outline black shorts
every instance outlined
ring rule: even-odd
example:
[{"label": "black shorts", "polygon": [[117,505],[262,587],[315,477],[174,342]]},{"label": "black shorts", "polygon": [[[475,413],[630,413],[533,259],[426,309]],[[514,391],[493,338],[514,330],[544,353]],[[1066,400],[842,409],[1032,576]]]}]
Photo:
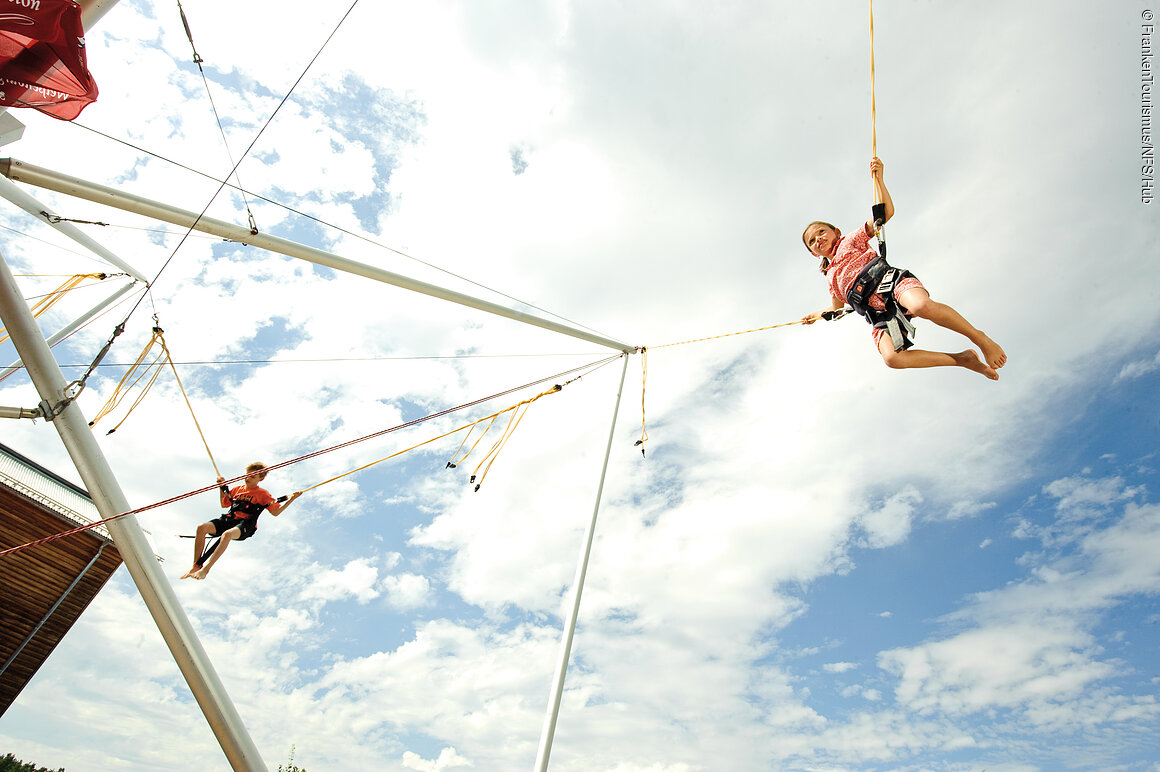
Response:
[{"label": "black shorts", "polygon": [[240,520],[224,515],[209,521],[215,528],[214,536],[219,537],[232,528],[238,527],[241,535],[235,540],[239,541],[247,539],[255,534],[257,518],[251,518]]}]

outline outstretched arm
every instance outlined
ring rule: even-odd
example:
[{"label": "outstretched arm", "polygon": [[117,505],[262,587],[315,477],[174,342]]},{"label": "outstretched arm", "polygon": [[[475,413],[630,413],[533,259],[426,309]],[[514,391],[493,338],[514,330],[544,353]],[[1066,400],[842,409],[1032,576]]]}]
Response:
[{"label": "outstretched arm", "polygon": [[292,493],[285,502],[280,504],[275,502],[267,506],[268,511],[274,516],[278,516],[303,493],[300,491]]},{"label": "outstretched arm", "polygon": [[836,311],[844,308],[845,304],[844,300],[840,298],[832,296],[832,303],[828,308],[808,314],[801,319],[802,324],[811,324],[822,318],[825,313]]},{"label": "outstretched arm", "polygon": [[[885,213],[883,222],[889,221],[894,215],[894,206],[890,195],[883,180],[883,162],[875,156],[871,162],[871,172],[875,193],[875,203],[884,203]],[[873,235],[875,231],[875,225],[873,219],[869,219],[866,226],[867,233]]]}]

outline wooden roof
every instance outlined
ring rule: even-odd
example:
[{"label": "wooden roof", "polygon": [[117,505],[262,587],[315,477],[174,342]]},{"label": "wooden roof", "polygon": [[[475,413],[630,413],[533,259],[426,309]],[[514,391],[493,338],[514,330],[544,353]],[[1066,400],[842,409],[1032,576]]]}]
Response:
[{"label": "wooden roof", "polygon": [[[106,532],[94,529],[52,541],[0,558],[0,716],[7,709],[122,562],[119,553]],[[100,518],[86,491],[0,444],[0,549],[21,545]]]}]

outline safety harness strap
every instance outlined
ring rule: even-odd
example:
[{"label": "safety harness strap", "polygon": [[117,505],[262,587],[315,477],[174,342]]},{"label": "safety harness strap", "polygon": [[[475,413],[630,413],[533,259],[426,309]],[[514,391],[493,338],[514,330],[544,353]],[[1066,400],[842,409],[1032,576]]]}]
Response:
[{"label": "safety harness strap", "polygon": [[[896,283],[909,275],[908,271],[890,266],[882,256],[878,256],[863,268],[856,278],[846,296],[846,302],[876,329],[882,329],[889,334],[896,351],[912,347],[915,330],[904,309],[896,302],[893,293]],[[870,306],[870,300],[876,293],[882,298],[884,305],[883,311]]]},{"label": "safety harness strap", "polygon": [[237,519],[246,519],[256,517],[262,513],[266,506],[249,500],[244,500],[234,499],[230,509],[230,514]]},{"label": "safety harness strap", "polygon": [[874,328],[883,328],[890,335],[895,351],[901,351],[913,346],[913,338],[915,334],[915,328],[900,306],[895,303],[895,315],[887,321],[875,323]]}]

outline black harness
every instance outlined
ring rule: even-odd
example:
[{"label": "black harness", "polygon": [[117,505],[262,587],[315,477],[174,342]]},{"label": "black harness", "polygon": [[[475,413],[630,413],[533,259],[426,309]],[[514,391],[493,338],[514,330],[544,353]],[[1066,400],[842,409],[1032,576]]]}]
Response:
[{"label": "black harness", "polygon": [[[248,499],[235,499],[231,496],[228,488],[224,484],[220,488],[222,495],[229,499],[231,503],[227,515],[239,520],[249,519],[258,517],[265,510],[266,506]],[[275,500],[278,502],[282,502],[286,501],[288,497],[282,496]]]},{"label": "black harness", "polygon": [[[256,521],[257,518],[266,507],[249,500],[236,500],[229,496],[229,489],[223,485],[220,489],[223,494],[231,499],[231,507],[227,514],[240,522],[248,520]],[[197,561],[197,565],[202,566],[215,551],[220,541],[221,534],[214,536]],[[287,501],[288,496],[280,496],[275,500],[279,503]]]},{"label": "black harness", "polygon": [[[220,489],[223,495],[230,498],[231,504],[230,508],[226,515],[236,520],[239,526],[246,521],[250,521],[256,531],[256,520],[265,507],[252,501],[241,499],[233,499],[229,494],[229,489],[223,485]],[[221,538],[220,532],[212,538],[197,561],[197,565],[202,566],[214,553],[219,545]]]},{"label": "black harness", "polygon": [[[865,266],[856,278],[846,296],[845,301],[876,329],[882,329],[890,335],[895,351],[904,350],[912,346],[915,329],[903,307],[898,304],[893,294],[896,283],[911,274],[908,270],[891,267],[882,256],[878,256]],[[876,294],[881,296],[885,308],[881,310],[870,307],[870,298]]]},{"label": "black harness", "polygon": [[255,518],[261,514],[265,509],[265,505],[259,504],[250,500],[243,499],[237,500],[231,498],[231,507],[228,514],[236,519],[244,519]]},{"label": "black harness", "polygon": [[[856,278],[846,296],[846,302],[876,329],[882,329],[890,335],[895,351],[905,350],[912,346],[915,329],[906,310],[897,303],[893,293],[897,282],[912,274],[908,270],[895,268],[886,263],[886,246],[883,228],[886,219],[885,204],[876,202],[871,209],[875,233],[879,242],[880,254],[863,268]],[[881,310],[870,307],[870,299],[876,294],[881,295],[885,308]]]}]

